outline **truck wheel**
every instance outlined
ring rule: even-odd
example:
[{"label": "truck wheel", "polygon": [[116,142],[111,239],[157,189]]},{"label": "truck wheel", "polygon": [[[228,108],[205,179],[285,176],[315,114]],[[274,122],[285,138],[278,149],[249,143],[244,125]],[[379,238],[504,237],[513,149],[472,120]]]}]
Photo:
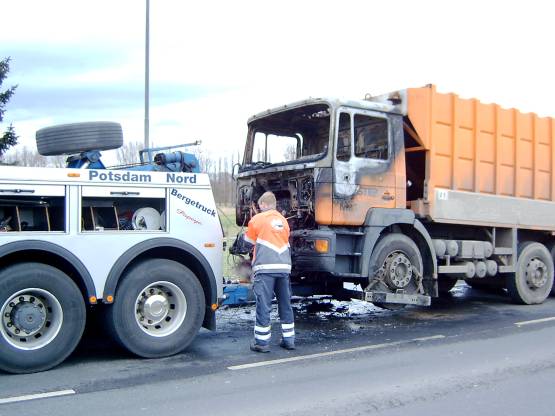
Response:
[{"label": "truck wheel", "polygon": [[543,302],[550,293],[553,285],[554,264],[551,255],[545,246],[539,243],[533,242],[526,242],[519,246],[519,253],[516,268],[516,272],[509,275],[506,282],[508,292],[514,302],[522,304],[539,304]]},{"label": "truck wheel", "polygon": [[80,340],[84,330],[86,318],[86,311],[83,297],[79,289],[71,279],[61,271],[48,265],[37,263],[21,263],[5,268],[0,274],[0,369],[12,373],[29,373],[47,370],[59,364],[71,354]]},{"label": "truck wheel", "polygon": [[87,151],[116,149],[122,146],[123,142],[123,137],[121,124],[112,122],[86,122],[78,123],[66,124],[48,127],[41,129],[36,132],[36,143],[39,154],[46,156],[68,154],[75,154]]},{"label": "truck wheel", "polygon": [[[383,283],[381,288],[393,292],[400,289],[404,290],[408,293],[416,293],[418,286],[413,268],[416,268],[421,275],[423,271],[423,261],[419,250],[415,243],[410,238],[402,234],[395,233],[387,235],[378,241],[370,260],[371,268],[376,267],[376,275]],[[397,309],[405,305],[382,303],[376,305],[388,309]]]},{"label": "truck wheel", "polygon": [[[551,256],[555,264],[555,243],[552,242],[548,247],[549,251],[550,249]],[[553,296],[555,296],[555,284],[554,284],[551,291],[550,295]]]},{"label": "truck wheel", "polygon": [[193,340],[201,326],[204,317],[205,307],[204,292],[198,280],[191,270],[176,261],[161,259],[151,259],[137,264],[126,272],[116,290],[115,301],[108,310],[108,322],[117,342],[132,353],[145,358],[155,358],[177,354],[186,348]]},{"label": "truck wheel", "polygon": [[448,293],[451,289],[453,289],[456,284],[458,280],[456,277],[442,276],[441,275],[438,279],[438,290],[439,294],[443,294],[444,295]]}]

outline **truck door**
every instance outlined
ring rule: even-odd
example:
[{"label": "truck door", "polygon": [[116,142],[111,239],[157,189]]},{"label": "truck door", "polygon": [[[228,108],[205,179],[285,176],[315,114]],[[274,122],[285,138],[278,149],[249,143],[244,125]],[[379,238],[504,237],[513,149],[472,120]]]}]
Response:
[{"label": "truck door", "polygon": [[364,221],[368,209],[373,207],[392,208],[396,207],[396,177],[394,163],[395,155],[393,149],[391,127],[386,115],[376,112],[343,108],[338,111],[336,117],[336,148],[334,164],[333,224],[340,225],[361,225]]}]

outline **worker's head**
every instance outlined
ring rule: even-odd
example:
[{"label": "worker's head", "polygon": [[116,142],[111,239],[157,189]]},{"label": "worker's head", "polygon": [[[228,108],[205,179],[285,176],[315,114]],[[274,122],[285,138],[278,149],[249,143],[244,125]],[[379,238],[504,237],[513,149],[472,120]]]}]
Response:
[{"label": "worker's head", "polygon": [[268,191],[263,194],[262,195],[258,200],[258,205],[261,211],[266,211],[272,209],[276,209],[276,198],[274,194],[272,192]]}]

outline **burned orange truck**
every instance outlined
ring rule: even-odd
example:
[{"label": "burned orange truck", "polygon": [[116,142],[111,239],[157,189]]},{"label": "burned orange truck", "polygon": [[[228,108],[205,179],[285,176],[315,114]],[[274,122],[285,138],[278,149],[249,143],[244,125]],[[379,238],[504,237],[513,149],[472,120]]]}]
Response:
[{"label": "burned orange truck", "polygon": [[310,99],[260,113],[249,120],[244,160],[238,171],[236,217],[237,225],[246,225],[252,214],[252,205],[264,191],[273,191],[277,198],[278,210],[288,219],[291,230],[293,291],[308,294],[339,294],[347,281],[359,285],[366,300],[383,305],[406,304],[429,305],[432,298],[451,289],[459,278],[473,286],[488,289],[506,288],[514,302],[529,304],[542,303],[552,290],[554,277],[555,229],[555,133],[553,120],[450,94],[438,93],[433,85],[411,88],[361,100]]}]

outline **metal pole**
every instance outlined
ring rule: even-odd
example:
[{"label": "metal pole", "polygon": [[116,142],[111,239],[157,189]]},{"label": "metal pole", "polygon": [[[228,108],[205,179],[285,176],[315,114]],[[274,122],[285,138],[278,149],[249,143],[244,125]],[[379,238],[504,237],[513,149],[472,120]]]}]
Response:
[{"label": "metal pole", "polygon": [[145,40],[145,108],[144,131],[144,145],[145,149],[149,147],[149,24],[150,4],[150,0],[146,0],[146,17]]}]

